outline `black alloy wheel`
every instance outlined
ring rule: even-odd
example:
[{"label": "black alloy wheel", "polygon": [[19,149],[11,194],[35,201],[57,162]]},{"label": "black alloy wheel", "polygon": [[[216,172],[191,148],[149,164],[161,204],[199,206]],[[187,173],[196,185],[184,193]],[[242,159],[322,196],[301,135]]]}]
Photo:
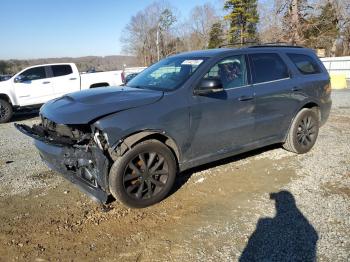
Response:
[{"label": "black alloy wheel", "polygon": [[305,108],[300,110],[294,119],[292,123],[285,142],[282,146],[287,150],[296,153],[301,154],[305,153],[311,150],[315,143],[317,139],[319,128],[318,108],[309,109]]},{"label": "black alloy wheel", "polygon": [[129,197],[137,199],[149,199],[158,194],[164,187],[168,179],[169,173],[169,169],[166,162],[164,162],[164,157],[158,153],[154,152],[146,152],[139,154],[132,159],[126,167],[124,173],[123,181],[124,187]]},{"label": "black alloy wheel", "polygon": [[310,115],[307,115],[301,120],[298,126],[297,133],[297,137],[298,143],[302,146],[308,147],[311,144],[315,141],[316,135],[316,127],[317,125],[314,120]]},{"label": "black alloy wheel", "polygon": [[172,151],[164,144],[156,140],[147,140],[136,145],[115,161],[110,171],[109,178],[109,187],[112,194],[115,198],[127,206],[135,208],[143,208],[154,204],[164,199],[170,191],[174,183],[177,170],[176,160]]}]

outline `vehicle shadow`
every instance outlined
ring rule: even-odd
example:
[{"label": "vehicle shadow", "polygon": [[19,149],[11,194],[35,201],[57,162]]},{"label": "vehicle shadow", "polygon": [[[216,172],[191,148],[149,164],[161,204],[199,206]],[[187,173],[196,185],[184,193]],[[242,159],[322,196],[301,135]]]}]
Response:
[{"label": "vehicle shadow", "polygon": [[32,109],[34,110],[26,111],[22,111],[16,112],[8,123],[14,123],[20,121],[26,120],[40,116],[39,115],[39,109]]},{"label": "vehicle shadow", "polygon": [[259,219],[255,230],[250,237],[247,245],[243,251],[239,259],[240,262],[255,261],[316,261],[316,253],[318,237],[317,232],[297,207],[293,195],[287,191],[280,191],[279,193],[270,193],[270,199],[275,200],[276,215],[272,218],[265,218]]},{"label": "vehicle shadow", "polygon": [[276,145],[271,145],[244,153],[230,157],[219,160],[206,164],[196,167],[190,169],[180,173],[177,177],[174,185],[170,193],[169,192],[169,196],[177,192],[183,185],[187,183],[187,182],[194,173],[200,172],[208,169],[238,161],[246,158],[255,156],[260,154],[264,152],[279,148],[282,146],[279,144],[274,144]]}]

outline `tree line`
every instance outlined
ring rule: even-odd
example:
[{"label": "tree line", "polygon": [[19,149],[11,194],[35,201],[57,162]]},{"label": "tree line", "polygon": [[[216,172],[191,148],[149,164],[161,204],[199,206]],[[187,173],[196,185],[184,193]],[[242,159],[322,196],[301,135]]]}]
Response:
[{"label": "tree line", "polygon": [[350,55],[350,0],[226,0],[222,0],[222,5],[216,6],[210,3],[204,3],[193,8],[187,18],[181,18],[180,12],[165,0],[154,2],[131,17],[130,21],[126,24],[121,41],[125,52],[133,56],[107,57],[96,57],[28,60],[14,60],[0,61],[0,74],[13,74],[25,67],[36,64],[63,61],[75,61],[82,72],[94,66],[97,70],[106,70],[121,69],[123,64],[145,66],[152,64],[160,59],[179,52],[218,47],[229,44],[238,46],[253,42],[258,43],[283,42],[304,46],[315,49],[323,49],[326,56],[341,56]]},{"label": "tree line", "polygon": [[134,56],[116,56],[107,56],[103,57],[99,56],[91,56],[72,58],[73,57],[53,58],[32,59],[26,60],[17,60],[13,59],[9,60],[0,60],[0,74],[8,74],[12,75],[27,67],[40,64],[61,63],[65,63],[70,62],[76,64],[80,72],[85,72],[89,70],[94,69],[98,71],[106,71],[123,69],[124,64],[128,67],[138,66],[139,62],[137,60]]},{"label": "tree line", "polygon": [[214,6],[209,3],[197,6],[192,9],[188,18],[182,20],[178,11],[167,1],[156,1],[131,17],[124,30],[122,40],[125,51],[136,56],[141,64],[146,66],[175,53],[200,49],[215,48],[225,45],[243,45],[247,43],[253,43],[284,42],[292,44],[301,45],[311,48],[324,50],[326,56],[337,56],[350,55],[350,0],[274,0],[260,2],[256,0],[225,0],[222,6]]}]

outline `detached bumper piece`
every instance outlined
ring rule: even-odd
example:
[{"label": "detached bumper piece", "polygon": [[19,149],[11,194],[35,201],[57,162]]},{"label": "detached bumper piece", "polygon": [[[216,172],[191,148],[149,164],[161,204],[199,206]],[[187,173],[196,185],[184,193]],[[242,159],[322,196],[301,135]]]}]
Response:
[{"label": "detached bumper piece", "polygon": [[44,136],[39,130],[23,125],[15,124],[16,128],[21,132],[28,136],[34,138],[34,143],[43,161],[47,164],[49,168],[58,172],[65,178],[77,186],[82,191],[87,194],[93,199],[99,202],[106,203],[108,199],[109,193],[107,180],[109,167],[109,160],[97,146],[93,145],[72,145],[63,142],[70,142],[68,141],[57,141]]}]

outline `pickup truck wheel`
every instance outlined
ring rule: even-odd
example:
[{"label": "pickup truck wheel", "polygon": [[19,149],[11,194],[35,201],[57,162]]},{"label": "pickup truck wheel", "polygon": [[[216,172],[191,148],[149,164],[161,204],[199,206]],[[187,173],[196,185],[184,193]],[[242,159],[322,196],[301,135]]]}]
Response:
[{"label": "pickup truck wheel", "polygon": [[171,189],[174,183],[177,169],[174,155],[168,147],[162,143],[156,140],[149,140],[140,143],[125,153],[123,156],[116,160],[111,169],[109,176],[109,187],[111,192],[114,197],[128,207],[137,208],[143,208],[154,204],[164,199]]},{"label": "pickup truck wheel", "polygon": [[313,110],[304,108],[300,111],[295,118],[292,124],[290,129],[286,140],[283,146],[286,150],[296,153],[301,154],[305,153],[311,150],[315,143],[318,135],[319,129],[319,123],[317,114]]},{"label": "pickup truck wheel", "polygon": [[0,100],[0,123],[5,123],[9,121],[12,117],[13,113],[13,109],[10,103],[5,100],[1,99]]}]

